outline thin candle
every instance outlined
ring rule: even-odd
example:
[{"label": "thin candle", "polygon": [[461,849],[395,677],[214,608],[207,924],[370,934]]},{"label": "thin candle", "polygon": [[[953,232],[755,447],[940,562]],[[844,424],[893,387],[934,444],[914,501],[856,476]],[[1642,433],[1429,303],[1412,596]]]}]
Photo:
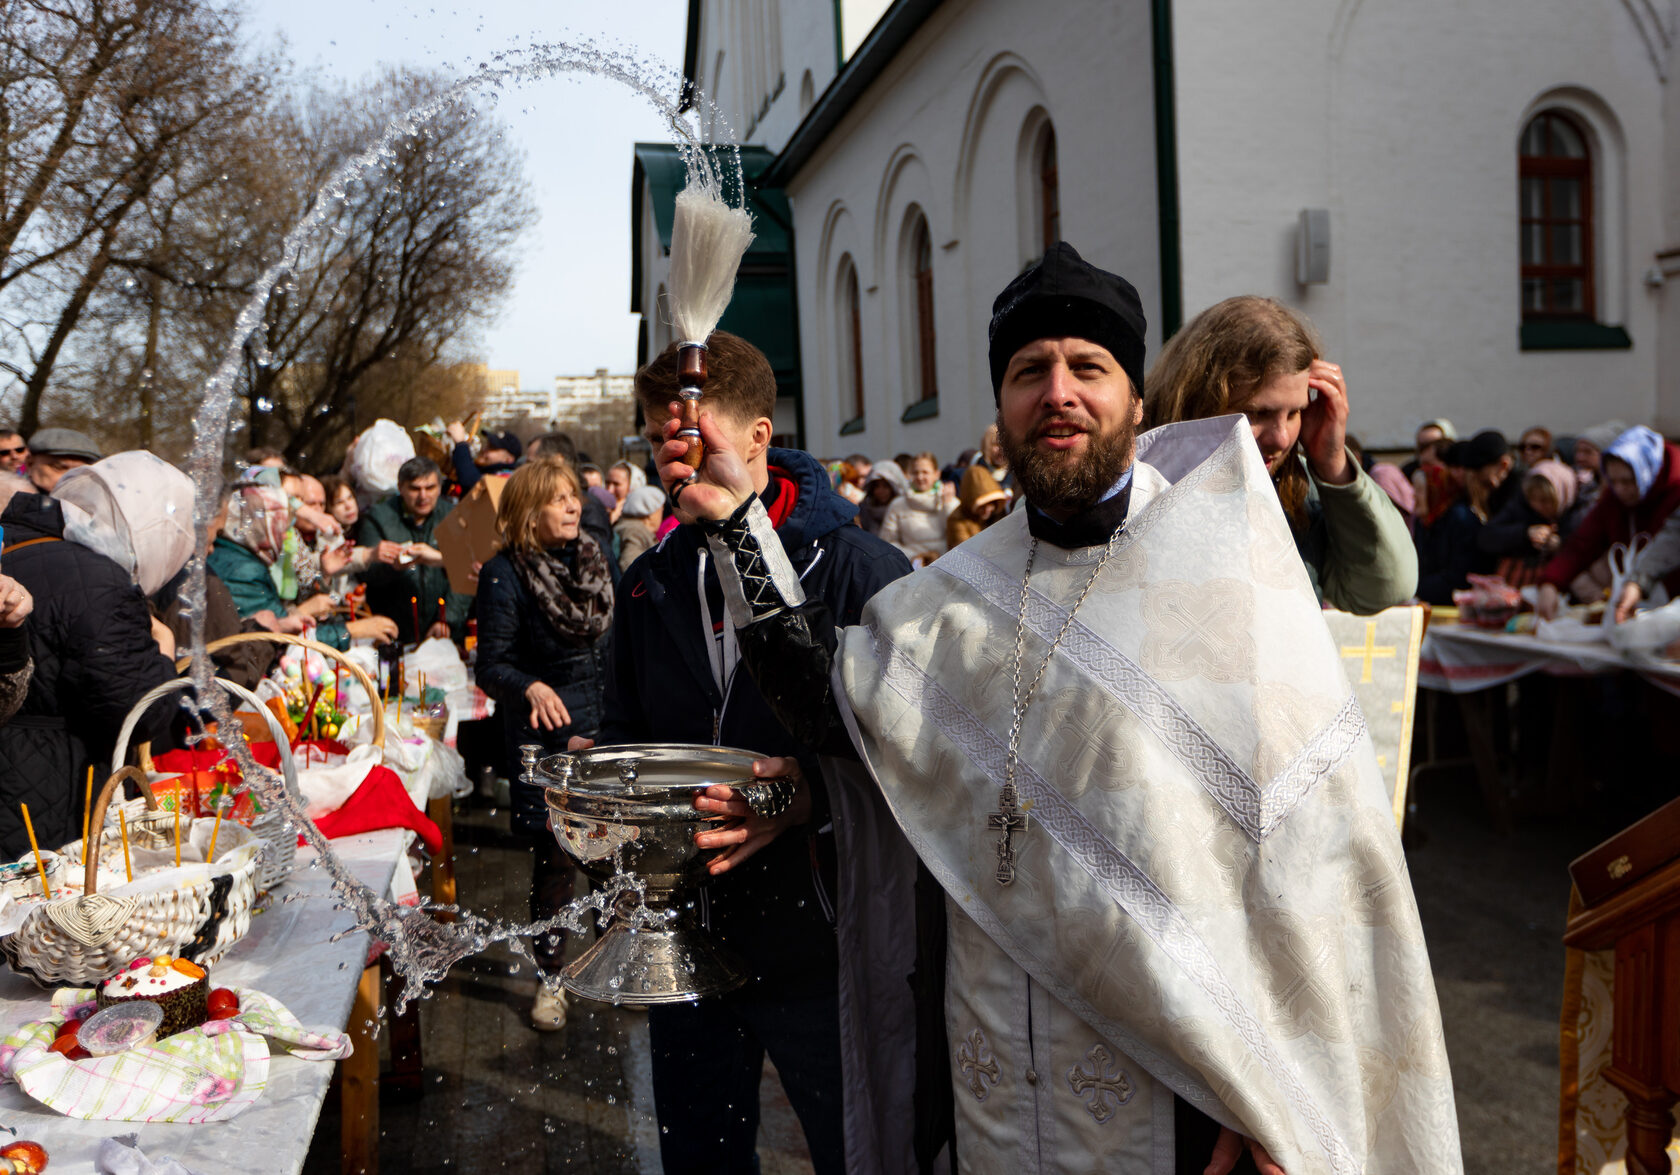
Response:
[{"label": "thin candle", "polygon": [[82,856],[84,863],[87,858],[90,824],[94,766],[90,764],[87,770],[82,841]]},{"label": "thin candle", "polygon": [[178,868],[181,864],[181,837],[180,828],[181,806],[181,794],[178,790],[175,797],[174,821],[175,863]]},{"label": "thin candle", "polygon": [[119,807],[119,822],[127,881],[131,883],[133,879],[128,836],[126,826],[126,813]]},{"label": "thin candle", "polygon": [[437,623],[441,625],[447,625],[447,619],[446,602],[444,597],[437,597]]},{"label": "thin candle", "polygon": [[20,807],[31,847],[37,865],[38,873],[44,899],[50,900],[50,893],[43,861],[27,806],[24,802]]},{"label": "thin candle", "polygon": [[218,804],[208,853],[207,860],[213,863],[220,825],[224,812],[224,805]]},{"label": "thin candle", "polygon": [[421,640],[417,596],[411,596],[411,610],[413,633],[413,637],[415,644],[419,644]]}]

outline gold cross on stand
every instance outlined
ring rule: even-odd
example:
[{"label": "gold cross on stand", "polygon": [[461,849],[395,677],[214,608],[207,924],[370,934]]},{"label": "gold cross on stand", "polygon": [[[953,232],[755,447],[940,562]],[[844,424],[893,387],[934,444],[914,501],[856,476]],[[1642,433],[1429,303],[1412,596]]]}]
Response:
[{"label": "gold cross on stand", "polygon": [[1012,843],[1012,835],[1017,832],[1024,832],[1027,826],[1027,817],[1016,809],[1013,788],[1007,788],[1000,800],[999,809],[987,816],[988,829],[1001,833],[997,845],[997,864],[995,876],[999,884],[1007,886],[1014,881],[1016,852]]},{"label": "gold cross on stand", "polygon": [[1363,663],[1360,684],[1370,684],[1373,680],[1373,658],[1391,659],[1397,655],[1397,649],[1393,646],[1379,646],[1375,645],[1376,622],[1369,619],[1366,623],[1365,641],[1363,646],[1342,646],[1340,651],[1343,658],[1362,658]]}]

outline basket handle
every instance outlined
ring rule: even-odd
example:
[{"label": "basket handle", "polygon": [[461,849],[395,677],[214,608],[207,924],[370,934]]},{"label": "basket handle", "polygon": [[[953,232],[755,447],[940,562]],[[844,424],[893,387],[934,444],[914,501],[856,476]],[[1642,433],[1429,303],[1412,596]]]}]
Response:
[{"label": "basket handle", "polygon": [[[301,801],[301,792],[298,784],[296,763],[289,744],[275,714],[252,692],[235,682],[220,678],[213,678],[211,683],[233,697],[238,702],[249,704],[264,718],[279,752],[281,774],[287,792]],[[169,694],[193,688],[195,683],[190,678],[177,678],[161,683],[139,699],[126,717],[118,735],[113,754],[112,767],[114,771],[121,767],[128,751],[129,742],[141,717],[152,704]]]},{"label": "basket handle", "polygon": [[90,822],[90,829],[96,830],[96,834],[89,837],[90,843],[84,864],[84,895],[89,896],[96,894],[97,872],[103,841],[104,817],[109,804],[120,784],[127,780],[135,781],[145,799],[149,811],[157,811],[158,804],[146,774],[134,766],[124,766],[115,771],[107,780],[99,793]]},{"label": "basket handle", "polygon": [[[373,717],[373,729],[372,744],[383,752],[385,744],[386,726],[384,708],[380,701],[377,687],[369,675],[342,652],[318,641],[290,634],[263,631],[233,634],[208,642],[205,653],[213,653],[234,644],[261,642],[295,646],[314,651],[341,664],[363,688],[369,701]],[[190,658],[182,658],[177,664],[178,671],[190,663]]]}]

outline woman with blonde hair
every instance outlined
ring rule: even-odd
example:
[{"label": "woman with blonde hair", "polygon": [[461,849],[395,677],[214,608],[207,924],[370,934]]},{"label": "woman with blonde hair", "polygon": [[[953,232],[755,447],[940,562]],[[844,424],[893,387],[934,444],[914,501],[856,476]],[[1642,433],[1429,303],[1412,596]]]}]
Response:
[{"label": "woman with blonde hair", "polygon": [[[597,541],[581,529],[583,485],[564,457],[542,457],[516,469],[503,489],[497,513],[500,550],[479,572],[478,600],[477,683],[501,705],[509,765],[520,762],[519,746],[536,743],[549,753],[565,750],[570,736],[596,737],[602,717],[607,641],[614,600],[608,557]],[[572,867],[547,829],[542,789],[516,780],[513,784],[513,828],[530,840],[534,852],[530,910],[533,921],[550,918],[572,898]],[[564,1026],[567,1006],[563,995],[539,983],[530,1017],[538,1029],[554,1030]],[[565,954],[558,931],[533,943],[538,963],[550,975],[556,974]]]},{"label": "woman with blonde hair", "polygon": [[1145,380],[1144,427],[1238,413],[1246,415],[1316,592],[1325,603],[1350,612],[1370,614],[1410,599],[1417,586],[1417,557],[1402,515],[1347,451],[1348,398],[1341,368],[1325,360],[1313,329],[1303,317],[1273,299],[1243,295],[1220,302],[1196,316],[1168,341]]},{"label": "woman with blonde hair", "polygon": [[929,451],[911,457],[905,470],[909,481],[909,487],[889,504],[878,532],[879,537],[893,544],[918,566],[932,562],[947,549],[946,523],[958,504],[953,487],[940,480],[938,459]]}]

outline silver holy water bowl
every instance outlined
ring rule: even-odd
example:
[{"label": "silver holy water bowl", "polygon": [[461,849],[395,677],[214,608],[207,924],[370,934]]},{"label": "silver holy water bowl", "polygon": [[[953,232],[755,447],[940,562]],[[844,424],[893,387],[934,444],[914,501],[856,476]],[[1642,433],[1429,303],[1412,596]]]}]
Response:
[{"label": "silver holy water bowl", "polygon": [[603,883],[629,873],[646,887],[640,896],[630,889],[620,896],[614,918],[592,947],[561,971],[564,988],[585,998],[620,1004],[645,1005],[689,1001],[735,989],[747,981],[748,970],[738,958],[711,940],[695,917],[686,892],[707,878],[707,863],[719,850],[703,850],[694,844],[695,833],[723,818],[696,811],[693,798],[710,786],[731,785],[760,815],[774,815],[792,801],[790,781],[754,779],[751,764],[763,756],[741,749],[687,744],[629,744],[540,757],[541,747],[522,746],[523,782],[543,787],[553,831],[560,845],[592,879]]}]

